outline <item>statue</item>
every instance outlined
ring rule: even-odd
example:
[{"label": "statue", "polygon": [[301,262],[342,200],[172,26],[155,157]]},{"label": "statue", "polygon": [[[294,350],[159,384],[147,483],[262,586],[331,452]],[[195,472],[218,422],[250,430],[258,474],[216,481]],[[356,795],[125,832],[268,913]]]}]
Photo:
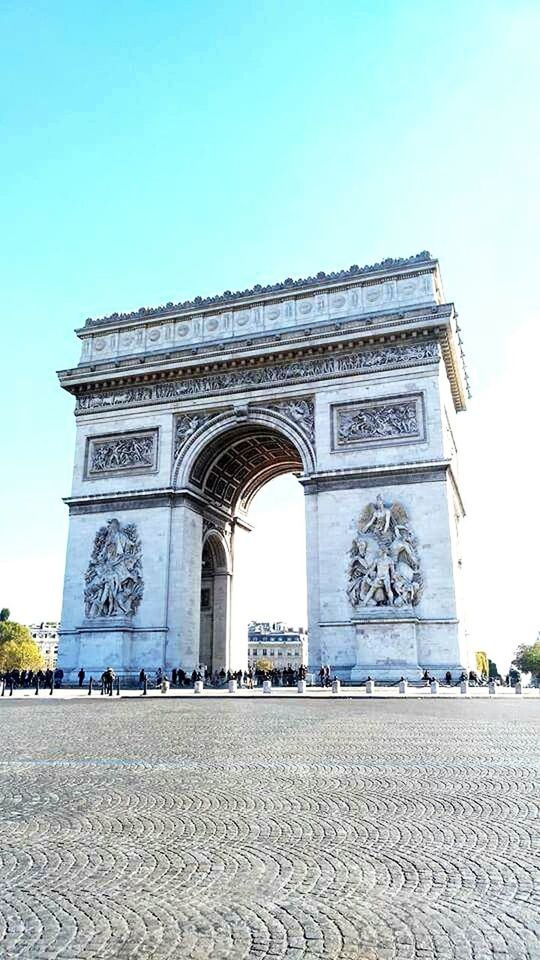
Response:
[{"label": "statue", "polygon": [[374,505],[370,505],[371,511],[371,515],[368,521],[363,527],[363,532],[366,532],[373,526],[374,531],[381,533],[386,533],[389,527],[391,518],[390,508],[385,507],[381,494],[378,494]]},{"label": "statue", "polygon": [[392,605],[394,600],[394,596],[392,588],[392,579],[395,574],[394,566],[390,557],[384,547],[380,547],[375,559],[367,573],[367,577],[369,581],[369,587],[362,600],[363,605],[367,605],[376,594],[378,595],[377,602]]},{"label": "statue", "polygon": [[96,535],[93,549],[85,580],[85,609],[87,618],[123,616],[132,616],[138,608],[142,597],[143,589],[141,554],[141,546],[134,523],[122,527],[118,519],[112,519],[106,526],[101,528]]},{"label": "statue", "polygon": [[365,540],[358,541],[354,539],[350,552],[351,561],[349,569],[349,586],[347,592],[354,606],[362,599],[362,589],[364,581],[369,569],[369,565],[366,559],[367,544]]},{"label": "statue", "polygon": [[415,539],[410,528],[407,511],[400,503],[386,503],[379,493],[374,503],[369,503],[362,512],[357,525],[363,539],[353,539],[350,555],[347,594],[351,605],[356,608],[378,606],[409,607],[416,605],[420,599],[422,580]]}]

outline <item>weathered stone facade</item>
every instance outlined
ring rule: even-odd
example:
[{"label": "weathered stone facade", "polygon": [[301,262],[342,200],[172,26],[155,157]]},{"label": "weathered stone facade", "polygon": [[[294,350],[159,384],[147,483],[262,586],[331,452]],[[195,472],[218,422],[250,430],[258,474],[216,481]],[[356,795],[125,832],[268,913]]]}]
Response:
[{"label": "weathered stone facade", "polygon": [[[60,661],[66,672],[108,666],[134,673],[142,666],[191,667],[200,662],[234,668],[245,665],[247,651],[231,605],[231,580],[240,568],[249,532],[249,502],[271,477],[294,471],[306,491],[307,569],[311,667],[329,662],[343,678],[418,676],[421,669],[459,671],[466,663],[458,598],[460,565],[459,526],[463,511],[458,485],[453,420],[466,404],[466,388],[453,305],[444,302],[437,260],[425,253],[413,258],[207,299],[88,322],[78,333],[84,347],[79,367],[59,373],[62,386],[76,397],[77,435],[65,585]],[[130,578],[125,556],[115,565],[107,555],[95,568],[91,603],[85,607],[85,579],[96,536],[114,520],[116,531],[135,527],[144,586]],[[364,511],[377,506],[391,517],[384,531],[377,520],[365,531]],[[350,549],[357,542],[356,563]]]}]

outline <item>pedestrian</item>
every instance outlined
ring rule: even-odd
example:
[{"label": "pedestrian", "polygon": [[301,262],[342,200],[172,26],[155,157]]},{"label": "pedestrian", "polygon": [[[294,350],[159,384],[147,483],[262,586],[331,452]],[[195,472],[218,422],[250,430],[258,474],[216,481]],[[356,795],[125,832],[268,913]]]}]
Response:
[{"label": "pedestrian", "polygon": [[85,672],[83,667],[81,667],[78,673],[78,680],[79,688],[82,688],[85,677]]},{"label": "pedestrian", "polygon": [[105,695],[112,695],[114,681],[115,679],[115,673],[110,665],[103,673],[101,677],[101,681],[103,685]]}]

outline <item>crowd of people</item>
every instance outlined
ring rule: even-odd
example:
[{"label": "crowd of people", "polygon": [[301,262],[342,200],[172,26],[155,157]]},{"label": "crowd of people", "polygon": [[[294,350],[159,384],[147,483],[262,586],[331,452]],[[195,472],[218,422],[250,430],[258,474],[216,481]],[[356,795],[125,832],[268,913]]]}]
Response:
[{"label": "crowd of people", "polygon": [[[234,671],[221,669],[212,672],[205,669],[195,669],[189,673],[180,667],[172,670],[169,678],[161,668],[156,671],[155,678],[155,685],[159,687],[164,679],[168,680],[174,688],[192,687],[195,682],[202,681],[205,686],[217,688],[227,685],[230,680],[235,680],[239,688],[251,689],[269,679],[273,686],[295,686],[299,679],[306,679],[306,667],[302,664],[296,669],[290,666],[280,669],[275,668],[268,671],[247,669]],[[143,668],[139,675],[139,684],[152,682]]]},{"label": "crowd of people", "polygon": [[49,668],[45,670],[40,669],[36,671],[30,670],[21,670],[14,668],[14,669],[0,673],[0,682],[4,681],[7,686],[12,683],[15,688],[34,688],[39,682],[39,686],[45,686],[50,687],[53,680],[55,686],[61,686],[64,674],[62,670],[58,668],[54,671]]}]

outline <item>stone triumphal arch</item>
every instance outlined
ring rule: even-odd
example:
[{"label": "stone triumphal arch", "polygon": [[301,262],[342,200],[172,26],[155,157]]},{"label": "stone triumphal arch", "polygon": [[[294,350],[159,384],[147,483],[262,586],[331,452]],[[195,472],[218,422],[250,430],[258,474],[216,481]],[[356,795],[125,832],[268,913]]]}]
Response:
[{"label": "stone triumphal arch", "polygon": [[124,673],[137,673],[141,666],[243,668],[248,655],[244,630],[234,622],[234,577],[250,534],[249,506],[264,483],[281,474],[294,472],[305,491],[310,667],[329,662],[344,679],[418,677],[422,669],[460,671],[466,664],[460,617],[460,527],[463,511],[458,482],[454,420],[465,407],[466,386],[453,305],[444,301],[438,262],[425,252],[414,257],[202,299],[88,321],[77,333],[83,345],[79,366],[59,373],[61,385],[76,397],[77,436],[67,555],[59,662],[69,676],[83,666],[94,674],[109,665]]}]

